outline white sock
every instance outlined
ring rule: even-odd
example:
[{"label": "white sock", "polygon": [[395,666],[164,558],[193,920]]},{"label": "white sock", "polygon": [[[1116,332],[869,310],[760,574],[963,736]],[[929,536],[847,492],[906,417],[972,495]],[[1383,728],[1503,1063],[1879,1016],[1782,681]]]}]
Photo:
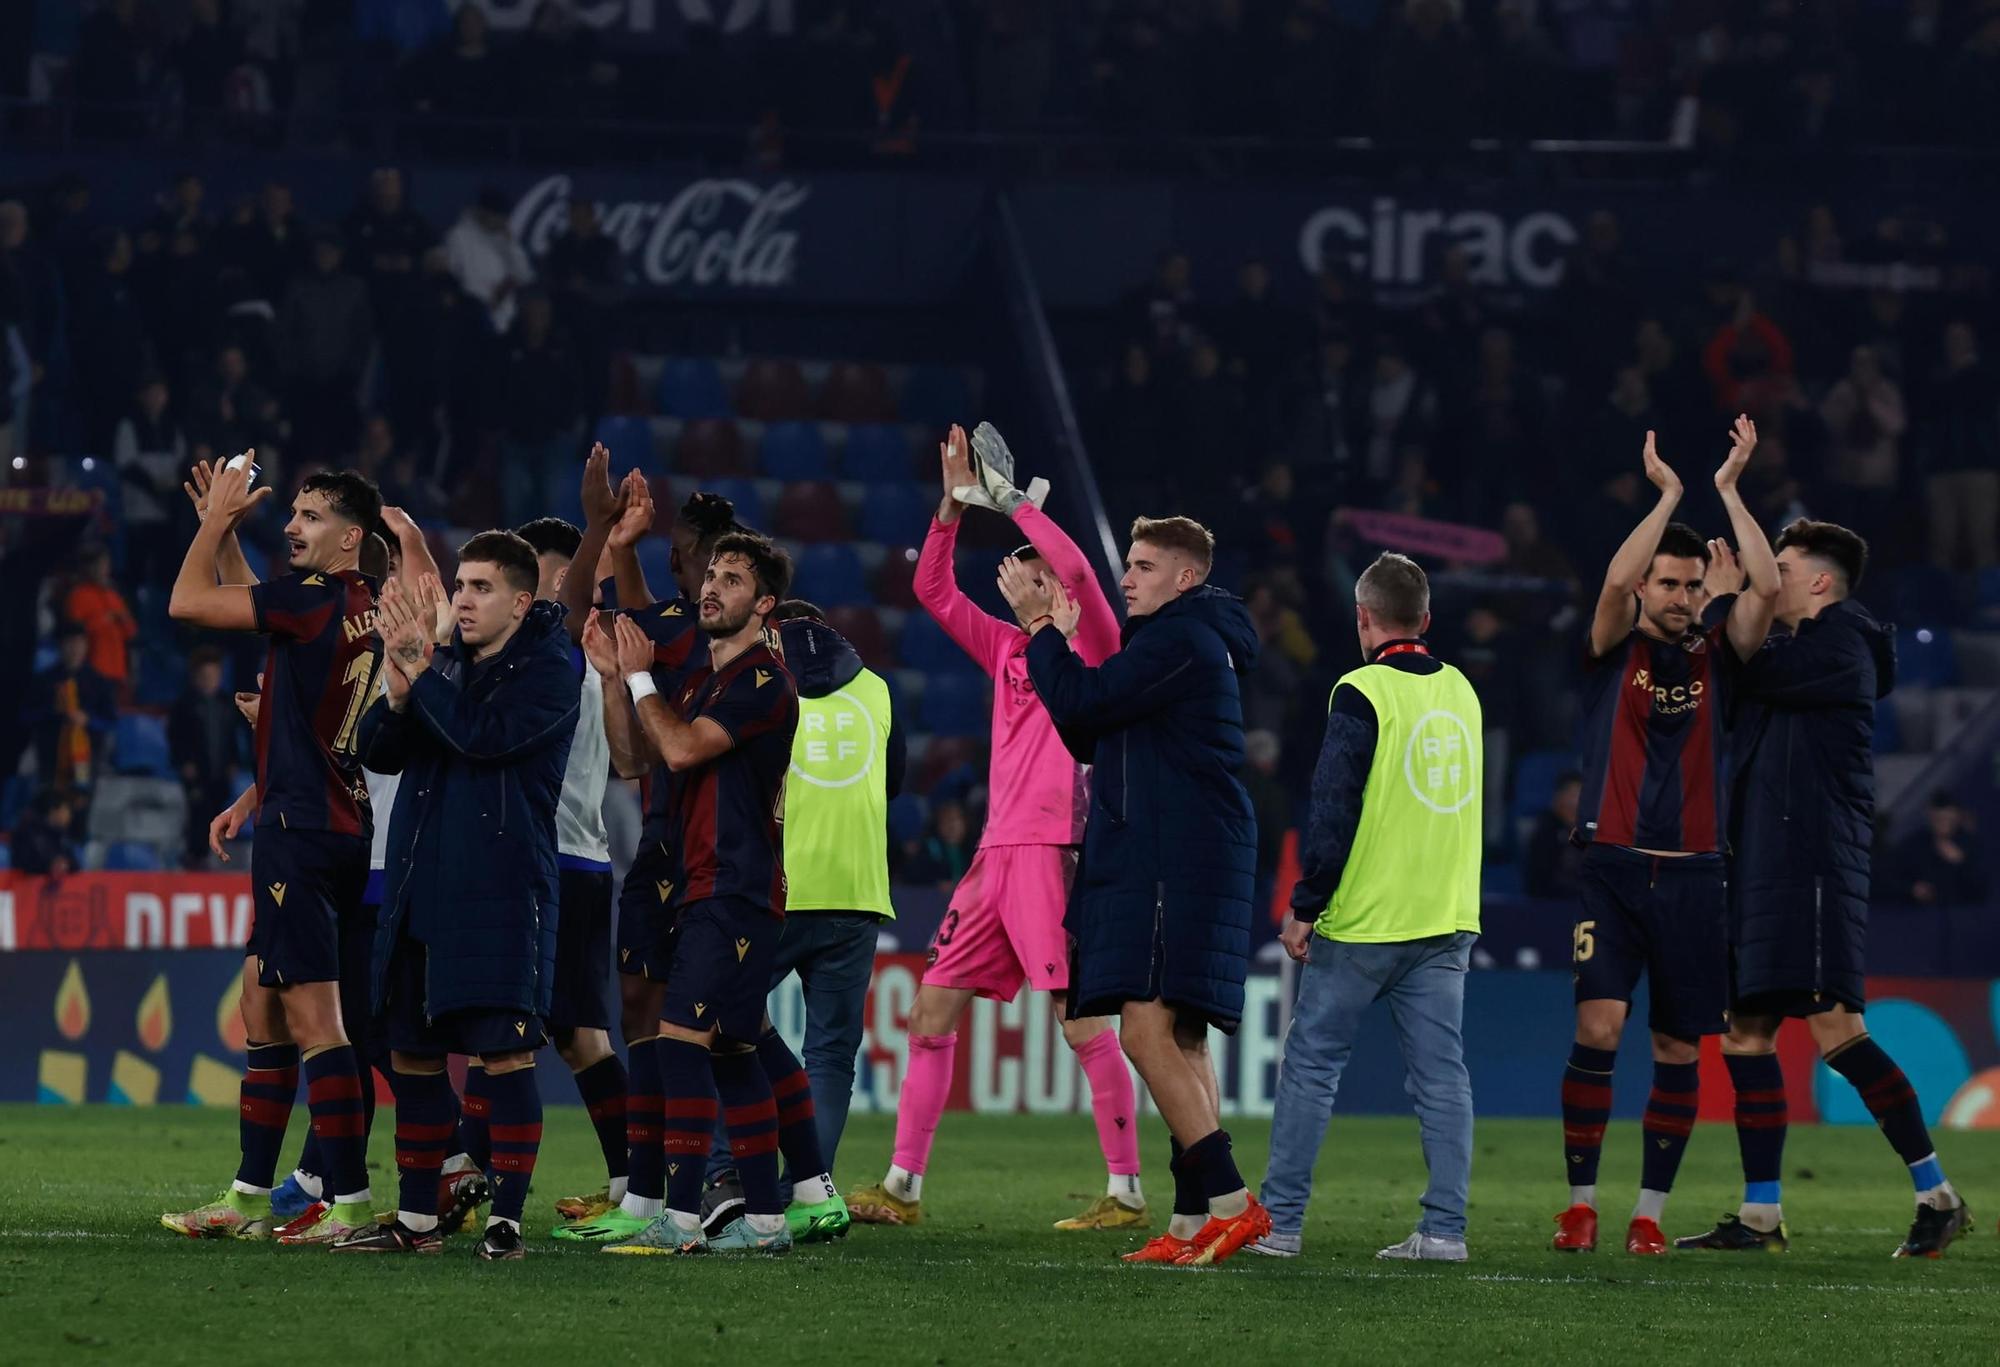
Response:
[{"label": "white sock", "polygon": [[433,1231],[438,1228],[439,1220],[435,1212],[415,1213],[405,1210],[398,1210],[397,1219],[406,1229],[420,1233]]},{"label": "white sock", "polygon": [[1634,1219],[1650,1219],[1657,1223],[1663,1213],[1668,1197],[1668,1193],[1642,1188],[1633,1215]]},{"label": "white sock", "polygon": [[1917,1193],[1915,1202],[1919,1205],[1931,1205],[1942,1210],[1951,1210],[1963,1203],[1953,1186],[1948,1181]]},{"label": "white sock", "polygon": [[1210,1198],[1208,1202],[1209,1213],[1212,1218],[1233,1219],[1240,1215],[1247,1209],[1249,1198],[1247,1187],[1234,1193],[1218,1198]]},{"label": "white sock", "polygon": [[1782,1211],[1780,1203],[1758,1203],[1744,1202],[1739,1207],[1738,1218],[1743,1224],[1761,1233],[1773,1233],[1782,1222]]},{"label": "white sock", "polygon": [[355,1193],[335,1195],[334,1204],[339,1205],[362,1204],[372,1204],[372,1192],[369,1187],[365,1186]]},{"label": "white sock", "polygon": [[898,1165],[892,1164],[884,1181],[884,1187],[893,1195],[902,1200],[914,1202],[920,1200],[924,1178],[923,1174],[910,1172]]},{"label": "white sock", "polygon": [[1120,1204],[1134,1210],[1143,1209],[1146,1204],[1138,1174],[1113,1174],[1108,1177],[1107,1194],[1118,1200]]},{"label": "white sock", "polygon": [[793,1204],[815,1205],[834,1199],[836,1192],[828,1173],[794,1182]]},{"label": "white sock", "polygon": [[786,1221],[782,1214],[749,1214],[744,1217],[752,1230],[759,1235],[772,1235],[784,1230]]},{"label": "white sock", "polygon": [[1186,1241],[1192,1240],[1205,1224],[1207,1219],[1206,1215],[1192,1215],[1175,1213],[1170,1219],[1169,1232],[1172,1237]]},{"label": "white sock", "polygon": [[448,1158],[443,1165],[441,1171],[441,1176],[450,1176],[461,1172],[478,1171],[478,1167],[468,1155],[462,1152]]},{"label": "white sock", "polygon": [[1575,1185],[1570,1186],[1570,1202],[1572,1206],[1583,1205],[1595,1209],[1596,1186],[1593,1184],[1581,1186]]},{"label": "white sock", "polygon": [[620,1211],[633,1218],[650,1220],[659,1216],[663,1208],[663,1198],[648,1198],[632,1193],[628,1190],[620,1202]]},{"label": "white sock", "polygon": [[293,1180],[304,1192],[315,1200],[320,1199],[323,1191],[322,1179],[318,1176],[307,1173],[302,1169],[296,1169],[292,1175]]},{"label": "white sock", "polygon": [[272,1189],[268,1187],[258,1187],[237,1180],[232,1182],[232,1190],[243,1195],[269,1197]]},{"label": "white sock", "polygon": [[668,1209],[664,1212],[678,1231],[690,1235],[697,1233],[702,1228],[699,1214]]},{"label": "white sock", "polygon": [[521,1229],[520,1222],[508,1218],[495,1215],[489,1215],[485,1228],[489,1231],[497,1226],[503,1226],[511,1229],[514,1233],[519,1234]]},{"label": "white sock", "polygon": [[627,1177],[616,1177],[609,1180],[609,1199],[614,1205],[621,1204],[625,1198],[629,1189]]}]

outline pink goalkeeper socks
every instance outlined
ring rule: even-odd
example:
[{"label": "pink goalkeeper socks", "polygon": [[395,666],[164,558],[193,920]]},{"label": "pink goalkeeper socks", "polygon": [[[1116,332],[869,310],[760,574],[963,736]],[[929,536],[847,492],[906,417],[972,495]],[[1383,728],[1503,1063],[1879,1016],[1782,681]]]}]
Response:
[{"label": "pink goalkeeper socks", "polygon": [[1136,1095],[1116,1030],[1106,1030],[1075,1050],[1087,1077],[1099,1141],[1110,1175],[1132,1175],[1140,1172],[1136,1123]]},{"label": "pink goalkeeper socks", "polygon": [[957,1043],[956,1034],[931,1036],[909,1035],[909,1058],[899,1103],[892,1163],[913,1174],[924,1173],[934,1136],[950,1091]]}]

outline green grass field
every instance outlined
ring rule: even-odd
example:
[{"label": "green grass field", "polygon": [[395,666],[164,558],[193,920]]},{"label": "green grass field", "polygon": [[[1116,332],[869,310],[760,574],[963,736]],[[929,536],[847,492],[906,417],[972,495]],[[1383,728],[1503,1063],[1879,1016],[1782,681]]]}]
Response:
[{"label": "green grass field", "polygon": [[[1907,1180],[1874,1130],[1796,1128],[1786,1161],[1790,1255],[1558,1256],[1544,1246],[1565,1191],[1552,1181],[1560,1135],[1554,1121],[1482,1121],[1474,1177],[1469,1265],[1385,1265],[1371,1255],[1409,1230],[1423,1178],[1413,1121],[1337,1118],[1323,1156],[1304,1258],[1282,1263],[1246,1255],[1212,1271],[1125,1267],[1112,1256],[1138,1241],[1048,1228],[1097,1191],[1096,1155],[1088,1120],[947,1116],[934,1157],[922,1228],[857,1228],[846,1242],[753,1262],[610,1258],[537,1238],[525,1264],[477,1265],[464,1235],[440,1259],[344,1259],[314,1251],[180,1240],[157,1227],[159,1211],[194,1205],[225,1185],[235,1163],[235,1116],[222,1110],[0,1106],[0,1362],[182,1363],[280,1359],[290,1367],[383,1358],[406,1364],[661,1361],[694,1351],[727,1362],[984,1363],[1519,1361],[1968,1362],[1994,1359],[2000,1323],[1993,1286],[2000,1269],[2000,1134],[1946,1134],[1942,1154],[1982,1223],[1940,1263],[1891,1261],[1911,1210]],[[1698,1130],[1665,1225],[1671,1235],[1701,1229],[1738,1197],[1733,1131],[1710,1125]],[[553,1197],[602,1183],[582,1111],[553,1108],[529,1210],[540,1233]],[[1607,1243],[1620,1243],[1638,1158],[1635,1127],[1614,1126],[1603,1174]],[[890,1121],[857,1116],[841,1149],[843,1186],[875,1176],[889,1149]],[[1234,1132],[1247,1177],[1261,1171],[1267,1128],[1245,1121]],[[396,1185],[386,1123],[372,1151],[374,1189],[385,1204]],[[1163,1176],[1150,1178],[1160,1220],[1171,1195]],[[1143,1152],[1165,1148],[1156,1121]]]}]

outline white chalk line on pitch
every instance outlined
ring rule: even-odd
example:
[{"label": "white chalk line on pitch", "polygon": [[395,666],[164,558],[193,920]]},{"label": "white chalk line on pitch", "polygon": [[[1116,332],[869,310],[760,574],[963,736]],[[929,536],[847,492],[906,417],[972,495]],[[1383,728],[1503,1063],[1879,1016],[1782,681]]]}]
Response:
[{"label": "white chalk line on pitch", "polygon": [[[1466,1272],[1458,1280],[1505,1285],[1613,1285],[1675,1290],[1807,1291],[1838,1294],[1990,1295],[1990,1287],[1942,1287],[1901,1284],[1751,1282],[1736,1278],[1721,1281],[1581,1276],[1538,1276],[1526,1274]],[[1116,1263],[1080,1263],[1048,1259],[1030,1260],[990,1258],[938,1259],[904,1259],[870,1264],[885,1270],[891,1267],[974,1269],[1002,1266],[1033,1270],[1109,1273],[1124,1276],[1145,1276]],[[151,1234],[79,1230],[15,1230],[0,1230],[0,1240],[31,1241],[58,1239],[155,1242]],[[1286,1266],[1271,1269],[1284,1277],[1335,1280],[1407,1281],[1411,1274],[1373,1270]],[[1173,1269],[1168,1275],[1201,1275],[1213,1269]],[[1283,1263],[1297,1260],[1260,1260]]]}]

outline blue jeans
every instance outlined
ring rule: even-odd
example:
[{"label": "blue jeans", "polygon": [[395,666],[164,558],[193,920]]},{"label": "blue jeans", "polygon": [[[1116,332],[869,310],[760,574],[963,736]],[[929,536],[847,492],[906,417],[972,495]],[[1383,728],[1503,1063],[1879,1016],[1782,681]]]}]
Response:
[{"label": "blue jeans", "polygon": [[1313,936],[1283,1054],[1275,1104],[1270,1161],[1261,1194],[1277,1234],[1301,1234],[1314,1167],[1332,1111],[1339,1082],[1368,1006],[1387,998],[1406,1067],[1406,1087],[1419,1117],[1429,1183],[1421,1199],[1420,1233],[1456,1239],[1464,1238],[1473,1134],[1473,1107],[1461,1033],[1465,976],[1476,933],[1460,932],[1408,942],[1384,944],[1344,943]]},{"label": "blue jeans", "polygon": [[[858,1057],[864,1033],[865,1003],[882,919],[874,915],[836,912],[799,912],[788,915],[778,947],[772,982],[773,989],[795,970],[799,974],[806,1012],[806,1030],[801,1062],[809,1078],[823,1161],[831,1172],[851,1102]],[[708,1166],[709,1176],[733,1167],[724,1127],[719,1120]],[[789,1202],[791,1174],[787,1172],[781,1195]]]}]

